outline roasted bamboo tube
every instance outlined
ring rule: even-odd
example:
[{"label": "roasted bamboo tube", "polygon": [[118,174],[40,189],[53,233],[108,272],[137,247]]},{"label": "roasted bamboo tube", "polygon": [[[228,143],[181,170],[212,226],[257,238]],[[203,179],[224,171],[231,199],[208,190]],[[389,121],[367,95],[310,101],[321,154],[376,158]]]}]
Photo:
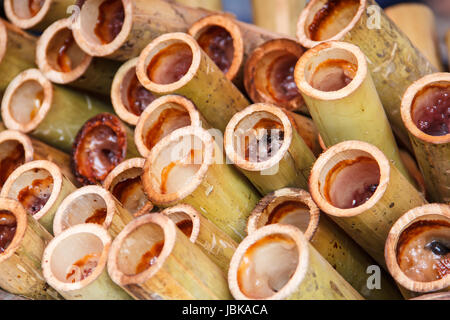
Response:
[{"label": "roasted bamboo tube", "polygon": [[170,2],[174,2],[183,5],[193,7],[197,7],[215,11],[222,11],[222,0],[167,0]]},{"label": "roasted bamboo tube", "polygon": [[436,73],[425,77],[418,80],[407,89],[402,99],[401,114],[405,126],[409,132],[411,140],[418,163],[424,178],[428,197],[433,201],[450,203],[450,124],[448,116],[448,108],[450,101],[450,73]]},{"label": "roasted bamboo tube", "polygon": [[34,217],[49,233],[53,234],[53,220],[56,212],[63,199],[77,189],[62,173],[61,169],[55,164],[46,160],[38,160],[26,163],[14,170],[6,181],[0,195],[0,197],[5,197],[13,199],[21,203],[27,213]]},{"label": "roasted bamboo tube", "polygon": [[311,48],[325,40],[338,40],[353,43],[359,47],[370,61],[368,65],[383,106],[395,133],[406,146],[410,146],[408,135],[401,118],[400,111],[401,97],[408,86],[414,81],[435,71],[434,67],[430,63],[388,17],[384,13],[374,0],[345,0],[335,1],[311,0],[300,15],[297,30],[297,37],[300,43],[307,48]]},{"label": "roasted bamboo tube", "polygon": [[0,290],[0,300],[29,300],[26,298],[21,296],[15,295],[5,292],[2,290]]},{"label": "roasted bamboo tube", "polygon": [[33,299],[42,300],[61,299],[57,292],[52,288],[48,286],[43,277],[41,265],[41,260],[45,247],[52,237],[37,221],[27,214],[21,204],[11,199],[4,198],[0,198],[0,209],[2,216],[2,242],[1,240],[2,252],[0,255],[0,287],[10,293],[27,297]]},{"label": "roasted bamboo tube", "polygon": [[348,43],[335,41],[323,43],[307,51],[299,60],[295,69],[295,81],[304,99],[314,121],[326,146],[329,147],[343,141],[352,140],[360,140],[372,144],[381,150],[394,164],[405,177],[414,182],[402,162],[392,130],[367,67],[366,59],[363,52],[356,46]]},{"label": "roasted bamboo tube", "polygon": [[47,282],[61,294],[66,300],[128,300],[132,298],[111,280],[108,274],[106,265],[111,244],[111,238],[108,234],[105,229],[97,225],[89,224],[80,224],[66,230],[54,238],[45,249],[43,256],[42,267],[44,276]]},{"label": "roasted bamboo tube", "polygon": [[132,214],[122,207],[122,205],[105,189],[99,186],[85,186],[73,192],[68,196],[64,200],[60,205],[54,217],[53,224],[53,231],[55,236],[59,235],[65,230],[79,224],[91,223],[101,225],[113,238],[134,218]]},{"label": "roasted bamboo tube", "polygon": [[391,274],[397,282],[405,288],[415,292],[428,293],[438,291],[450,291],[450,211],[450,206],[443,204],[430,204],[412,209],[403,215],[393,226],[390,231],[386,242],[385,251],[385,257],[387,266]]},{"label": "roasted bamboo tube", "polygon": [[211,261],[200,248],[192,243],[176,226],[167,216],[160,214],[147,214],[137,218],[128,224],[113,242],[108,260],[108,272],[114,282],[123,288],[136,299],[173,299],[180,300],[191,299],[214,300],[227,300],[231,299],[225,276],[218,266]]},{"label": "roasted bamboo tube", "polygon": [[109,96],[113,79],[118,66],[116,62],[104,59],[95,59],[83,52],[74,40],[71,28],[72,23],[71,18],[67,18],[56,21],[47,28],[42,34],[37,42],[36,51],[36,63],[40,70],[50,81],[60,84],[66,84],[72,87],[99,94]]},{"label": "roasted bamboo tube", "polygon": [[189,237],[190,241],[200,247],[205,254],[222,270],[224,274],[227,274],[231,259],[238,245],[237,243],[190,205],[182,204],[165,209],[160,213],[167,215],[187,237]]},{"label": "roasted bamboo tube", "polygon": [[426,189],[424,179],[422,174],[415,159],[413,157],[408,151],[400,149],[399,152],[403,163],[409,174],[414,180],[420,192],[425,195],[426,191]]},{"label": "roasted bamboo tube", "polygon": [[145,192],[154,205],[165,207],[181,203],[191,205],[217,226],[235,241],[240,242],[244,236],[246,221],[251,211],[259,200],[259,196],[255,189],[230,165],[226,164],[226,160],[219,146],[207,131],[199,127],[191,127],[180,128],[161,140],[151,151],[146,161],[142,178]]},{"label": "roasted bamboo tube", "polygon": [[333,268],[312,246],[300,230],[292,226],[280,224],[273,224],[259,229],[245,238],[238,247],[231,261],[228,276],[228,282],[230,290],[235,299],[242,300],[256,299],[285,300],[359,300],[364,298],[336,272]]},{"label": "roasted bamboo tube", "polygon": [[242,110],[250,104],[244,96],[202,50],[193,37],[184,33],[169,33],[161,36],[152,41],[142,52],[136,67],[138,79],[146,89],[158,95],[175,94],[183,95],[192,101],[209,124],[214,128],[224,131],[227,123],[235,113]]},{"label": "roasted bamboo tube", "polygon": [[285,187],[294,187],[307,188],[311,168],[315,160],[315,156],[303,140],[297,133],[287,115],[276,106],[267,104],[253,104],[235,115],[229,122],[224,134],[224,144],[227,156],[231,161],[252,183],[258,190],[263,195]]},{"label": "roasted bamboo tube", "polygon": [[382,152],[374,146],[362,141],[346,141],[338,144],[330,148],[318,158],[311,172],[309,188],[312,197],[321,210],[326,213],[369,254],[373,257],[378,264],[385,267],[384,252],[384,244],[390,229],[397,219],[409,209],[422,205],[426,202],[423,197],[390,162]]},{"label": "roasted bamboo tube", "polygon": [[387,273],[382,272],[380,280],[381,289],[370,289],[367,285],[367,268],[377,263],[368,255],[341,229],[324,215],[320,215],[319,209],[312,199],[308,192],[301,189],[285,188],[269,194],[260,201],[253,211],[247,223],[247,234],[251,234],[263,226],[278,223],[292,225],[300,229],[313,246],[343,278],[365,298],[373,300],[383,300],[402,299],[402,297]]},{"label": "roasted bamboo tube", "polygon": [[4,124],[10,129],[16,130],[27,133],[52,146],[70,153],[77,133],[86,121],[92,117],[102,112],[108,112],[111,108],[104,103],[88,96],[51,83],[38,69],[28,69],[12,80],[5,92],[2,102],[1,111]]},{"label": "roasted bamboo tube", "polygon": [[323,151],[319,137],[321,137],[312,119],[306,116],[293,112],[287,110],[283,110],[290,120],[293,128],[304,141],[309,148],[313,153],[316,156],[320,155]]}]

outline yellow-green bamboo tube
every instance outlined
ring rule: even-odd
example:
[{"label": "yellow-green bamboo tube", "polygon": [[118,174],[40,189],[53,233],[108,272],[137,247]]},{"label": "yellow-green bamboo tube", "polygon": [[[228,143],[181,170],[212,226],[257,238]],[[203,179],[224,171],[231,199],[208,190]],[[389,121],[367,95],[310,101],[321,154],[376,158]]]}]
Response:
[{"label": "yellow-green bamboo tube", "polygon": [[[309,187],[312,198],[321,210],[327,214],[368,253],[382,266],[386,266],[384,258],[384,245],[390,229],[397,219],[408,210],[425,203],[425,199],[390,162],[382,152],[374,146],[362,141],[346,141],[338,144],[330,148],[318,158],[311,172]],[[354,193],[368,190],[369,185],[378,185],[372,195],[367,193],[368,200],[364,202],[356,199]],[[378,168],[364,166],[364,159],[367,159]],[[360,166],[351,168],[354,163]]]},{"label": "yellow-green bamboo tube", "polygon": [[[36,160],[24,164],[16,169],[9,177],[2,188],[0,196],[10,198],[20,202],[24,207],[28,214],[32,215],[49,233],[53,234],[53,220],[56,212],[62,201],[71,193],[77,189],[62,173],[61,169],[55,164],[46,160]],[[48,199],[42,203],[45,197]]]},{"label": "yellow-green bamboo tube", "polygon": [[[398,169],[406,177],[414,183],[401,160],[396,142],[388,120],[369,72],[364,54],[357,46],[343,42],[324,42],[303,54],[296,66],[294,74],[296,83],[325,144],[328,147],[347,140],[358,140],[367,142],[379,148]],[[349,83],[344,82],[343,77],[348,79]]]},{"label": "yellow-green bamboo tube", "polygon": [[[315,160],[315,156],[293,127],[291,122],[285,112],[274,105],[264,104],[253,104],[232,117],[226,128],[224,138],[224,144],[227,156],[231,161],[252,183],[258,190],[263,195],[285,187],[297,187],[307,189],[310,170]],[[254,132],[256,127],[265,131],[264,141],[256,140],[260,135],[260,131]],[[270,134],[271,138],[271,144],[267,146],[267,138]],[[277,126],[278,132],[272,131],[274,122]],[[270,122],[264,127],[258,127],[263,122]],[[283,132],[283,139],[279,139],[280,132]],[[271,153],[267,153],[270,148]]]},{"label": "yellow-green bamboo tube", "polygon": [[303,46],[311,48],[325,40],[336,40],[349,42],[358,46],[367,58],[369,68],[382,103],[393,129],[396,134],[406,146],[410,146],[407,132],[401,120],[400,111],[401,97],[408,86],[414,81],[435,70],[431,63],[415,48],[407,37],[385,14],[374,0],[349,1],[338,7],[327,12],[322,19],[315,19],[317,31],[312,37],[309,28],[316,14],[325,4],[327,0],[311,0],[300,15],[297,30],[297,38]]},{"label": "yellow-green bamboo tube", "polygon": [[161,211],[161,214],[167,215],[193,243],[200,247],[205,254],[222,270],[224,274],[227,274],[230,261],[238,245],[237,243],[190,205],[181,204],[181,205],[174,206]]},{"label": "yellow-green bamboo tube", "polygon": [[202,8],[215,11],[222,11],[223,7],[222,6],[222,0],[169,0],[167,1],[172,2],[191,7],[195,7]]},{"label": "yellow-green bamboo tube", "polygon": [[[408,130],[416,158],[423,174],[428,198],[435,202],[441,202],[450,203],[450,133],[438,136],[429,134],[419,128],[419,124],[421,121],[421,112],[432,106],[440,106],[436,103],[440,96],[432,96],[442,90],[442,94],[450,94],[450,73],[436,73],[420,79],[413,83],[407,90],[404,95],[402,100],[401,113],[405,126]],[[435,113],[444,111],[437,109]],[[447,133],[450,128],[446,127]]]},{"label": "yellow-green bamboo tube", "polygon": [[244,300],[254,299],[287,300],[360,300],[364,298],[347,282],[333,268],[314,248],[300,230],[294,226],[279,224],[273,224],[259,229],[245,238],[238,247],[231,261],[228,276],[228,284],[235,299]]},{"label": "yellow-green bamboo tube", "polygon": [[[114,282],[123,288],[136,299],[145,300],[155,299],[176,300],[196,299],[205,300],[228,300],[232,298],[227,285],[226,277],[217,265],[207,257],[203,251],[186,237],[167,216],[155,213],[141,216],[129,223],[113,242],[108,260],[108,272]],[[149,258],[157,260],[151,265],[144,255],[150,253]],[[160,250],[154,250],[157,246]]]},{"label": "yellow-green bamboo tube", "polygon": [[[207,55],[202,50],[193,37],[184,33],[170,33],[159,37],[150,43],[141,53],[136,69],[137,75],[140,82],[150,91],[158,95],[175,94],[183,95],[192,101],[206,120],[213,128],[217,128],[223,132],[228,122],[235,113],[241,111],[250,104],[243,94],[227,79],[223,73]],[[178,45],[183,46],[184,50],[192,55],[192,60],[188,69],[178,81],[172,82],[159,76],[156,78],[149,76],[149,70],[152,75],[161,71],[164,66],[167,68],[168,64],[172,67],[171,57],[176,56],[179,52],[166,54],[165,48],[171,48],[170,45]],[[150,63],[154,62],[156,54],[160,65],[149,68]],[[161,80],[168,83],[163,85]]]},{"label": "yellow-green bamboo tube", "polygon": [[[67,300],[131,300],[130,296],[112,281],[108,274],[106,265],[112,240],[104,228],[93,224],[80,224],[66,230],[54,238],[45,249],[43,256],[42,267],[45,280]],[[80,273],[86,270],[89,275],[87,276],[74,274],[72,279],[70,272],[74,270],[72,266],[77,266]]]},{"label": "yellow-green bamboo tube", "polygon": [[[207,131],[199,127],[190,126],[176,130],[161,140],[151,151],[146,161],[142,178],[145,192],[154,205],[165,207],[181,203],[191,205],[234,240],[240,242],[245,235],[245,227],[247,218],[259,199],[259,194],[237,170],[227,163],[220,144],[216,143]],[[170,174],[173,169],[178,172]],[[192,161],[189,156],[193,156]]]},{"label": "yellow-green bamboo tube", "polygon": [[313,246],[343,278],[365,298],[373,300],[382,300],[403,299],[388,274],[382,271],[379,282],[381,288],[368,288],[369,280],[368,267],[376,265],[375,261],[341,229],[324,215],[320,215],[319,209],[312,199],[308,192],[301,189],[285,188],[269,194],[262,199],[255,208],[250,217],[247,224],[247,233],[251,234],[263,226],[278,223],[292,225],[300,229]]},{"label": "yellow-green bamboo tube", "polygon": [[17,225],[14,237],[9,245],[4,252],[0,254],[0,287],[6,291],[13,294],[24,296],[31,299],[44,300],[61,299],[57,292],[45,282],[42,271],[41,264],[42,255],[47,244],[53,237],[37,221],[27,214],[21,204],[11,199],[0,198],[0,210],[4,210],[14,215],[16,220]]},{"label": "yellow-green bamboo tube", "polygon": [[106,104],[87,95],[53,84],[37,69],[28,69],[12,80],[5,92],[3,97],[1,110],[4,123],[8,128],[26,133],[54,147],[70,153],[77,133],[87,120],[100,113],[110,111],[111,107]]},{"label": "yellow-green bamboo tube", "polygon": [[285,114],[287,115],[291,122],[293,128],[304,141],[309,148],[316,157],[321,154],[323,150],[319,138],[319,132],[312,119],[308,117],[291,111],[285,110]]}]

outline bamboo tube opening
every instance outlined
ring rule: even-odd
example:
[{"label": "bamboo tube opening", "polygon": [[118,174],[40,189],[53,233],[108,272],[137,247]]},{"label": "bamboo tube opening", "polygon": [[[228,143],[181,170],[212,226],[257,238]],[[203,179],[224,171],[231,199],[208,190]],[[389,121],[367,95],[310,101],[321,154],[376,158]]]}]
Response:
[{"label": "bamboo tube opening", "polygon": [[87,0],[83,5],[79,14],[78,20],[75,24],[73,31],[75,39],[80,47],[88,54],[94,56],[106,56],[111,54],[122,46],[131,31],[133,22],[133,4],[131,0]]},{"label": "bamboo tube opening", "polygon": [[60,234],[51,241],[44,251],[42,265],[44,277],[49,284],[56,289],[64,292],[77,290],[87,286],[98,278],[102,273],[106,266],[109,249],[111,242],[111,238],[104,229],[98,226],[89,224],[83,224],[71,228]]},{"label": "bamboo tube opening", "polygon": [[413,83],[407,90],[402,98],[401,113],[403,121],[409,132],[417,138],[423,141],[434,144],[441,144],[450,143],[450,114],[449,110],[450,102],[450,73],[436,73],[422,78]]},{"label": "bamboo tube opening", "polygon": [[49,10],[52,0],[4,0],[4,6],[5,14],[11,22],[17,26],[22,29],[27,29],[31,28],[36,25],[43,20]]},{"label": "bamboo tube opening", "polygon": [[318,227],[320,211],[316,204],[313,201],[309,193],[301,189],[289,188],[284,188],[269,194],[262,198],[249,217],[247,224],[247,234],[252,234],[258,229],[264,226],[278,223],[292,225],[296,227],[302,231],[309,241],[313,236]]},{"label": "bamboo tube opening", "polygon": [[233,80],[242,65],[244,53],[244,46],[241,31],[237,24],[229,17],[222,15],[210,15],[194,23],[187,32],[194,37],[203,50],[212,60],[226,76],[228,80]]},{"label": "bamboo tube opening", "polygon": [[225,149],[228,157],[232,160],[235,165],[245,170],[254,171],[260,171],[270,169],[282,159],[288,150],[292,140],[292,125],[287,115],[279,108],[273,105],[260,103],[249,106],[242,111],[235,114],[228,124],[225,131],[224,140]]},{"label": "bamboo tube opening", "polygon": [[198,215],[199,213],[190,205],[181,204],[176,206],[165,209],[160,213],[167,215],[185,235],[189,238],[192,243],[195,243],[198,237],[201,228],[200,219]]},{"label": "bamboo tube opening", "polygon": [[10,258],[19,247],[22,240],[25,234],[27,226],[27,218],[25,210],[19,203],[11,199],[3,198],[0,201],[0,263]]},{"label": "bamboo tube opening", "polygon": [[104,188],[112,193],[113,196],[132,214],[137,214],[149,201],[144,191],[141,178],[145,161],[143,158],[133,158],[124,161],[112,170],[103,183]]},{"label": "bamboo tube opening", "polygon": [[65,198],[61,203],[55,215],[53,223],[53,230],[56,237],[65,230],[79,224],[91,223],[92,224],[97,224],[106,229],[108,229],[112,222],[115,211],[115,201],[111,194],[105,189],[99,186],[86,186],[75,191]]},{"label": "bamboo tube opening", "polygon": [[390,272],[396,281],[409,290],[417,292],[431,292],[450,288],[450,206],[442,204],[430,204],[421,207],[415,208],[409,211],[398,220],[393,226],[386,241],[385,252],[386,263]]},{"label": "bamboo tube opening", "polygon": [[166,95],[155,100],[147,107],[140,117],[135,130],[135,143],[140,153],[143,157],[147,157],[152,149],[159,141],[172,132],[180,128],[188,126],[200,126],[200,115],[193,103],[188,99],[178,95]]},{"label": "bamboo tube opening", "polygon": [[136,65],[139,58],[134,58],[122,65],[117,72],[114,78],[111,89],[111,98],[114,109],[118,116],[124,121],[132,125],[136,125],[138,121],[139,117],[149,104],[155,100],[156,96],[142,86],[137,77],[136,72]]},{"label": "bamboo tube opening", "polygon": [[72,32],[70,19],[63,19],[55,22],[46,29],[40,37],[37,43],[36,52],[36,61],[39,68],[50,81],[57,83],[64,84],[72,82],[82,76],[89,66],[93,58],[86,54],[77,44],[74,40]]},{"label": "bamboo tube opening", "polygon": [[170,92],[182,87],[194,77],[200,65],[201,57],[201,48],[192,36],[184,33],[169,33],[161,36],[152,41],[141,53],[137,66],[137,75],[139,80],[148,90],[158,93]]},{"label": "bamboo tube opening", "polygon": [[109,113],[102,113],[88,120],[79,131],[74,142],[71,160],[74,171],[77,178],[83,185],[101,183],[113,169],[125,159],[127,152],[127,135],[125,127],[117,117]]},{"label": "bamboo tube opening", "polygon": [[292,226],[277,224],[273,224],[259,229],[245,238],[238,247],[231,261],[229,270],[228,279],[230,290],[235,299],[269,299],[273,300],[286,298],[296,290],[306,274],[309,257],[308,244],[307,240],[299,230]]},{"label": "bamboo tube opening", "polygon": [[37,69],[28,69],[14,78],[8,86],[4,94],[2,102],[2,117],[4,122],[8,129],[16,130],[27,133],[35,129],[43,121],[51,107],[53,96],[53,87],[50,81]]},{"label": "bamboo tube opening", "polygon": [[383,195],[386,190],[390,175],[390,165],[388,160],[382,152],[372,145],[361,141],[347,141],[338,144],[330,148],[319,157],[314,165],[310,178],[310,191],[313,198],[322,210],[328,214],[339,217],[350,217],[358,215],[364,212],[376,204]]},{"label": "bamboo tube opening", "polygon": [[151,151],[146,161],[142,178],[145,191],[151,201],[157,204],[166,205],[174,203],[183,199],[195,191],[205,177],[209,167],[213,160],[214,141],[209,133],[205,130],[199,127],[194,127],[190,126],[176,130],[171,134],[162,139]]},{"label": "bamboo tube opening", "polygon": [[272,103],[290,110],[298,110],[304,104],[303,100],[294,80],[294,72],[295,66],[299,58],[303,55],[304,51],[303,47],[295,41],[288,39],[276,39],[267,42],[253,51],[246,63],[244,75],[244,83],[246,90],[254,102],[263,102]]},{"label": "bamboo tube opening", "polygon": [[309,48],[313,47],[322,41],[340,40],[344,34],[350,31],[365,11],[366,5],[366,0],[311,0],[306,7],[301,13],[299,19],[297,29],[297,37],[302,44]]}]

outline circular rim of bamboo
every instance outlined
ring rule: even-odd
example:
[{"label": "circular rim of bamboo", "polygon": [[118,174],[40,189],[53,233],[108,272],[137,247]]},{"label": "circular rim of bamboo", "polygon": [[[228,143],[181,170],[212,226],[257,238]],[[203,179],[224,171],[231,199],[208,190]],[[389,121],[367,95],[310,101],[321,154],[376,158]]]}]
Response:
[{"label": "circular rim of bamboo", "polygon": [[192,231],[190,236],[189,238],[192,243],[195,243],[198,237],[200,231],[201,225],[199,214],[199,212],[193,207],[189,205],[185,204],[178,204],[178,205],[171,207],[167,208],[159,213],[169,216],[175,213],[181,213],[179,212],[186,214],[190,218],[193,225]]},{"label": "circular rim of bamboo", "polygon": [[20,18],[15,12],[12,5],[13,0],[4,0],[4,8],[5,14],[10,21],[15,25],[22,29],[30,29],[38,24],[44,19],[48,12],[50,8],[52,0],[45,1],[43,5],[36,15],[35,15],[30,18]]},{"label": "circular rim of bamboo", "polygon": [[32,161],[33,161],[34,157],[34,148],[31,139],[25,134],[19,131],[15,130],[11,130],[7,129],[8,130],[1,131],[0,134],[0,145],[5,142],[10,141],[15,141],[22,145],[25,152],[25,163]]},{"label": "circular rim of bamboo", "polygon": [[448,205],[434,203],[436,204],[428,204],[411,209],[398,219],[392,227],[388,235],[385,245],[385,258],[387,267],[394,280],[407,289],[414,292],[432,292],[445,289],[450,287],[450,274],[438,280],[426,282],[415,281],[408,277],[400,268],[397,261],[396,249],[398,240],[403,231],[412,224],[430,215],[437,216],[443,216],[446,220],[450,221],[450,206]]},{"label": "circular rim of bamboo", "polygon": [[346,27],[332,37],[328,39],[321,41],[315,41],[310,39],[307,35],[305,31],[306,25],[306,21],[310,14],[314,5],[319,2],[324,0],[311,0],[307,5],[302,11],[299,17],[297,25],[297,30],[296,35],[298,40],[303,46],[308,48],[312,48],[324,41],[329,41],[338,40],[342,39],[345,34],[352,30],[357,23],[365,12],[367,4],[367,0],[359,0],[360,2],[358,9],[353,18]]},{"label": "circular rim of bamboo", "polygon": [[[284,111],[277,106],[265,103],[257,103],[249,106],[243,110],[235,114],[228,123],[224,135],[224,146],[227,157],[232,161],[234,165],[242,169],[250,171],[260,171],[269,169],[281,161],[288,151],[293,139],[293,126],[289,118]],[[262,162],[253,162],[245,160],[241,155],[235,152],[234,143],[234,135],[236,127],[247,117],[259,112],[264,112],[272,115],[279,119],[284,128],[284,136],[283,143],[276,153],[267,160]]]},{"label": "circular rim of bamboo", "polygon": [[189,34],[195,39],[197,40],[208,28],[216,26],[225,29],[229,33],[233,40],[234,53],[233,54],[233,59],[228,71],[225,74],[226,78],[232,81],[237,75],[243,63],[244,57],[244,46],[242,34],[241,30],[238,25],[234,22],[232,18],[223,14],[214,14],[205,17],[198,20],[191,26],[187,32]]},{"label": "circular rim of bamboo", "polygon": [[114,183],[116,179],[122,177],[120,176],[128,171],[128,170],[136,168],[141,168],[143,169],[145,161],[145,159],[143,158],[130,158],[132,159],[127,159],[122,162],[118,165],[111,171],[103,182],[103,188],[111,192],[110,189],[116,185],[118,183]]},{"label": "circular rim of bamboo", "polygon": [[[305,190],[297,188],[283,188],[270,193],[263,197],[258,203],[248,218],[246,229],[248,236],[260,228],[258,226],[262,218],[267,218],[276,206],[287,201],[296,201],[305,205],[309,210],[309,219],[308,228],[303,233],[307,240],[310,241],[317,230],[320,218],[320,210],[313,200],[310,194]],[[279,198],[282,201],[278,202]]]},{"label": "circular rim of bamboo", "polygon": [[[70,227],[52,239],[45,248],[42,259],[42,268],[44,277],[48,284],[59,291],[67,292],[81,289],[86,287],[97,279],[102,274],[105,269],[112,240],[111,238],[105,229],[98,225],[89,223],[87,224],[82,224]],[[54,276],[51,270],[51,261],[53,250],[57,247],[59,243],[74,235],[83,233],[88,233],[94,235],[102,241],[103,249],[97,265],[90,275],[83,280],[73,283],[69,283],[61,281]]]},{"label": "circular rim of bamboo", "polygon": [[[150,153],[146,160],[144,167],[144,172],[142,176],[142,181],[144,188],[144,190],[151,202],[158,205],[170,205],[182,200],[196,190],[206,176],[209,168],[213,163],[214,159],[214,141],[212,136],[207,131],[200,127],[189,126],[182,128],[176,130],[157,143]],[[203,147],[203,162],[187,186],[175,193],[162,194],[159,190],[154,190],[153,183],[154,178],[151,170],[152,164],[159,155],[160,151],[172,143],[176,142],[181,138],[188,136],[188,135],[197,137],[202,141]]]},{"label": "circular rim of bamboo", "polygon": [[304,279],[308,270],[309,260],[309,252],[308,241],[299,229],[291,225],[275,224],[271,224],[263,227],[250,234],[240,243],[232,257],[228,273],[228,283],[230,291],[234,298],[238,300],[253,300],[254,298],[247,297],[240,289],[237,278],[238,270],[242,259],[245,253],[249,248],[251,246],[259,240],[273,234],[280,234],[290,237],[296,244],[298,255],[298,263],[295,271],[290,280],[286,283],[282,289],[272,296],[260,299],[258,300],[275,300],[287,298],[297,290],[300,284]]},{"label": "circular rim of bamboo", "polygon": [[63,230],[62,227],[62,221],[64,217],[64,213],[67,208],[68,207],[81,196],[89,194],[94,194],[98,196],[103,199],[106,205],[107,214],[106,215],[105,220],[101,227],[107,231],[112,222],[113,218],[116,213],[116,203],[111,193],[102,187],[98,185],[89,185],[77,189],[66,197],[60,204],[54,216],[53,225],[53,232],[55,236],[56,236],[64,232],[64,231],[79,224],[77,224]]},{"label": "circular rim of bamboo", "polygon": [[424,76],[424,77],[416,81],[411,85],[407,89],[404,94],[401,102],[401,106],[400,110],[402,119],[405,126],[408,130],[411,135],[422,141],[433,144],[445,144],[450,143],[450,133],[443,136],[435,136],[429,135],[419,129],[415,124],[412,119],[411,110],[413,102],[417,94],[423,89],[428,86],[438,82],[448,82],[450,86],[450,73],[440,72]]},{"label": "circular rim of bamboo", "polygon": [[0,19],[0,63],[2,62],[4,57],[5,57],[7,49],[8,37],[7,28],[3,19]]},{"label": "circular rim of bamboo", "polygon": [[[95,0],[87,0],[82,6],[78,16],[76,20],[73,24],[73,35],[75,40],[82,50],[88,54],[88,55],[101,57],[111,55],[121,47],[126,41],[131,32],[133,24],[134,7],[132,0],[121,0],[124,10],[124,19],[121,30],[114,39],[114,40],[106,44],[102,44],[98,41],[90,41],[89,36],[87,36],[83,30],[82,22],[83,13],[91,9],[91,4]],[[103,2],[100,2],[94,5],[97,7]]]},{"label": "circular rim of bamboo", "polygon": [[421,296],[410,299],[411,300],[450,300],[450,292],[437,292],[439,293],[435,293],[422,295]]},{"label": "circular rim of bamboo", "polygon": [[196,126],[200,127],[201,123],[200,114],[192,101],[185,97],[180,95],[168,95],[162,96],[156,99],[148,105],[139,118],[134,131],[134,140],[137,148],[142,157],[149,157],[150,151],[144,142],[143,135],[144,126],[147,120],[151,117],[153,112],[166,104],[172,103],[184,108],[184,109],[188,111],[191,122],[190,126]]},{"label": "circular rim of bamboo", "polygon": [[36,46],[36,64],[44,75],[52,82],[60,84],[66,84],[75,81],[83,75],[89,67],[93,58],[88,54],[83,52],[85,56],[81,63],[74,69],[68,72],[59,71],[52,67],[47,58],[47,54],[48,46],[61,30],[68,29],[70,32],[71,22],[70,18],[64,18],[56,21],[46,28],[38,40]]},{"label": "circular rim of bamboo", "polygon": [[[44,119],[51,108],[53,99],[54,90],[53,85],[43,74],[39,69],[33,69],[28,69],[22,72],[13,79],[5,90],[1,105],[1,114],[5,125],[8,129],[17,130],[27,134],[37,128]],[[10,107],[12,99],[18,89],[28,81],[34,81],[39,83],[43,90],[44,94],[44,98],[40,108],[35,117],[26,123],[21,123],[15,120],[11,113]]]},{"label": "circular rim of bamboo", "polygon": [[0,210],[5,210],[9,212],[15,216],[16,220],[16,230],[13,239],[4,252],[0,254],[0,263],[1,263],[9,259],[20,247],[25,234],[28,227],[27,214],[25,209],[18,201],[11,199],[2,197],[0,200]]},{"label": "circular rim of bamboo", "polygon": [[156,213],[157,212],[152,212],[153,208],[154,210],[154,206],[149,200],[140,210],[133,214],[135,218],[142,216],[146,214]]},{"label": "circular rim of bamboo", "polygon": [[[144,87],[149,91],[162,94],[174,91],[181,88],[194,78],[200,66],[203,54],[201,49],[196,40],[190,34],[179,32],[167,33],[156,38],[145,47],[141,53],[136,68],[136,73],[139,80]],[[185,75],[175,82],[167,84],[159,84],[150,80],[147,74],[147,68],[153,57],[162,49],[166,47],[165,43],[171,44],[173,42],[182,42],[188,45],[192,52],[192,62],[188,70]],[[161,49],[160,46],[164,46]]]},{"label": "circular rim of bamboo", "polygon": [[[391,167],[389,161],[386,157],[383,152],[371,144],[362,141],[354,140],[350,140],[348,141],[344,141],[329,148],[320,155],[313,166],[309,180],[309,188],[312,198],[319,208],[326,213],[333,216],[343,218],[354,217],[365,212],[377,204],[377,203],[383,196],[389,184]],[[370,199],[358,207],[346,209],[342,209],[334,206],[326,200],[326,198],[322,195],[320,181],[321,172],[331,158],[332,159],[337,154],[350,150],[361,151],[370,155],[378,164],[380,171],[380,178],[378,187]]]},{"label": "circular rim of bamboo", "polygon": [[274,39],[265,42],[254,50],[248,58],[245,64],[244,75],[244,87],[251,100],[256,103],[260,102],[274,104],[292,111],[298,108],[300,103],[304,104],[303,99],[299,93],[299,96],[286,102],[281,102],[276,100],[272,97],[264,92],[259,90],[258,89],[255,83],[255,75],[257,71],[259,63],[270,53],[280,51],[284,51],[288,54],[297,55],[301,57],[306,51],[299,43],[292,39],[288,38],[280,38]]},{"label": "circular rim of bamboo", "polygon": [[[368,76],[368,68],[366,58],[363,52],[356,46],[350,43],[337,41],[327,41],[322,43],[307,51],[301,56],[296,65],[294,72],[295,83],[302,94],[306,95],[314,99],[330,101],[336,101],[347,97],[354,93],[362,84]],[[357,70],[355,76],[349,84],[342,88],[336,91],[324,91],[314,88],[306,79],[305,71],[308,69],[310,61],[318,57],[322,54],[334,49],[344,50],[353,56],[357,62]]]},{"label": "circular rim of bamboo", "polygon": [[[107,267],[109,276],[115,283],[121,286],[132,284],[141,284],[151,279],[163,266],[166,260],[170,255],[175,245],[177,234],[177,228],[174,222],[166,215],[159,213],[152,213],[143,215],[133,220],[125,226],[125,227],[116,237],[112,243],[108,259]],[[146,224],[155,224],[162,229],[164,236],[164,245],[154,264],[140,273],[134,274],[126,274],[120,270],[117,259],[120,253],[120,250],[126,238],[133,232],[141,226]]]},{"label": "circular rim of bamboo", "polygon": [[34,160],[36,161],[31,161],[24,164],[15,169],[10,175],[5,182],[1,191],[0,197],[8,197],[10,189],[14,183],[19,177],[25,173],[34,169],[38,169],[47,171],[53,179],[53,185],[52,189],[51,194],[44,206],[37,212],[33,216],[34,219],[38,221],[46,215],[50,209],[54,206],[60,195],[62,191],[63,183],[63,175],[60,168],[54,163],[50,161],[46,160]]}]

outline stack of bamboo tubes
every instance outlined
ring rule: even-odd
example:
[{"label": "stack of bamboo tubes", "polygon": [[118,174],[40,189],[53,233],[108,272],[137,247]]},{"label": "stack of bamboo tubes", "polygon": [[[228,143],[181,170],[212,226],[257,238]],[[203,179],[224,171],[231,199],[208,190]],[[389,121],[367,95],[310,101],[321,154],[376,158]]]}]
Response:
[{"label": "stack of bamboo tubes", "polygon": [[[0,290],[0,299],[136,300],[179,299],[222,300],[236,299],[345,300],[449,299],[450,281],[450,73],[446,73],[436,45],[433,13],[425,6],[398,6],[385,12],[372,0],[299,0],[252,0],[256,25],[241,22],[222,10],[222,1],[156,0],[62,0],[26,1],[4,0],[4,10],[10,22],[0,19],[0,91],[2,95],[0,131]],[[404,12],[411,10],[425,24],[418,34]],[[65,15],[69,6],[74,16]],[[33,37],[27,30],[40,33]]]}]

